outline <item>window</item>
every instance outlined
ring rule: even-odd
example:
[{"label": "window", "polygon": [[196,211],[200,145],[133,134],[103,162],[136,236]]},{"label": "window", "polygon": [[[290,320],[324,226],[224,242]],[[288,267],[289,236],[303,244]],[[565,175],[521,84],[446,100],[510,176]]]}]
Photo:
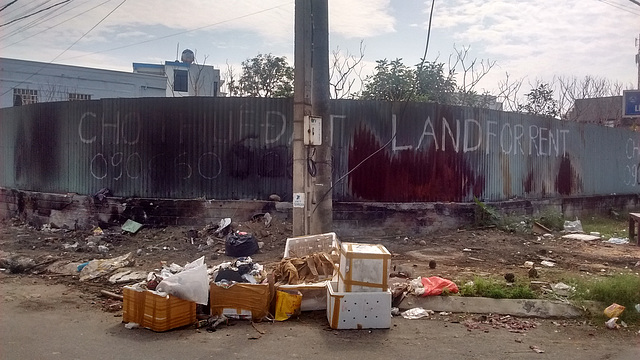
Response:
[{"label": "window", "polygon": [[91,95],[89,94],[83,94],[73,93],[69,93],[69,101],[82,100],[91,100]]},{"label": "window", "polygon": [[174,85],[173,87],[174,91],[187,92],[188,90],[188,71],[186,70],[174,70]]},{"label": "window", "polygon": [[26,105],[38,102],[38,95],[37,90],[14,88],[14,106]]}]

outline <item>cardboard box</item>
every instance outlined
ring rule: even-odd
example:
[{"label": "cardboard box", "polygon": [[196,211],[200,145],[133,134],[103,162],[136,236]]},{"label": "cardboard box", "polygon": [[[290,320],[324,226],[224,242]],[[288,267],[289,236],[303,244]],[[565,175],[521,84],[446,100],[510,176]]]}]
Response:
[{"label": "cardboard box", "polygon": [[326,313],[329,324],[332,329],[367,329],[390,328],[391,324],[391,292],[387,290],[383,292],[337,292],[337,282],[327,282],[327,308]]},{"label": "cardboard box", "polygon": [[258,284],[238,283],[234,284],[227,288],[219,286],[215,283],[210,283],[210,297],[211,315],[218,315],[223,314],[243,318],[248,318],[250,314],[252,319],[257,321],[261,320],[268,315],[271,298],[269,284]]},{"label": "cardboard box", "polygon": [[161,296],[151,291],[133,288],[134,287],[123,287],[123,322],[134,322],[145,328],[160,332],[193,324],[196,320],[196,306],[195,302],[181,299],[174,296]]},{"label": "cardboard box", "polygon": [[340,249],[340,255],[338,277],[338,292],[385,292],[388,288],[388,279],[390,270],[391,254],[384,246],[377,244],[342,243]]}]

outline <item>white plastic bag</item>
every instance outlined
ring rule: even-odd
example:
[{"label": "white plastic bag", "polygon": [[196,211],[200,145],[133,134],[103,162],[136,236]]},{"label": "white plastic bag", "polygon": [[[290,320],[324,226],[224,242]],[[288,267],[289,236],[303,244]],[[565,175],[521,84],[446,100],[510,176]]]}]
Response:
[{"label": "white plastic bag", "polygon": [[580,220],[576,219],[575,221],[565,221],[564,224],[564,230],[567,232],[578,232],[582,233],[583,231],[582,225]]},{"label": "white plastic bag", "polygon": [[187,264],[182,272],[170,276],[162,280],[158,285],[156,291],[163,292],[187,300],[193,301],[198,304],[206,305],[208,303],[209,291],[209,281],[207,273],[207,268],[204,262],[204,256],[193,262]]}]

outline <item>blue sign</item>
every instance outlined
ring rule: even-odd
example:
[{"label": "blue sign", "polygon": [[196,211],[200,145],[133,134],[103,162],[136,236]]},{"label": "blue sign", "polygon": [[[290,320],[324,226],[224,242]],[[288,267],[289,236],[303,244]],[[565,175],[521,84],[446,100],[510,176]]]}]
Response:
[{"label": "blue sign", "polygon": [[623,93],[623,116],[640,116],[640,90],[625,90]]}]

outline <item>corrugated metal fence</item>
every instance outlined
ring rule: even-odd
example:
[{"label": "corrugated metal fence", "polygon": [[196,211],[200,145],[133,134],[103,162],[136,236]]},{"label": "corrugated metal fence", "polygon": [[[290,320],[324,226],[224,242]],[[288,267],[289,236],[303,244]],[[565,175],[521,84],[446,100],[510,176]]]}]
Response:
[{"label": "corrugated metal fence", "polygon": [[[230,199],[265,199],[274,192],[290,202],[292,190],[292,100],[286,99],[235,98],[174,98],[115,99],[37,104],[0,110],[0,186],[34,191],[91,194],[108,187],[115,196],[139,197]],[[488,202],[518,198],[542,198],[637,193],[639,184],[640,136],[636,132],[491,110],[428,104],[338,100],[332,102],[334,180],[344,178],[334,185],[334,199],[342,201],[380,201],[403,202],[445,201],[468,202],[475,196]]]}]

